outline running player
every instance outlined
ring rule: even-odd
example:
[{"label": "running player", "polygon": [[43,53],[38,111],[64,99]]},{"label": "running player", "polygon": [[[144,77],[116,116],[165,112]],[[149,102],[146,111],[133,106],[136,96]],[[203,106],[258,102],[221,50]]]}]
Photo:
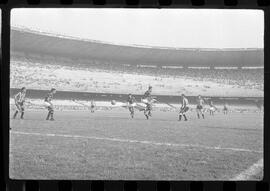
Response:
[{"label": "running player", "polygon": [[153,98],[151,95],[152,91],[152,86],[149,86],[148,90],[144,93],[144,95],[142,99],[142,102],[146,104],[146,107],[144,111],[144,114],[148,120],[149,116],[151,117],[152,115],[151,110],[152,112],[152,104],[154,99]]},{"label": "running player", "polygon": [[224,116],[225,115],[229,114],[228,113],[228,107],[227,103],[225,103],[223,109]]},{"label": "running player", "polygon": [[212,115],[213,117],[215,110],[216,112],[216,108],[213,103],[211,99],[209,103],[210,108],[209,109],[210,115]]},{"label": "running player", "polygon": [[91,113],[94,113],[95,108],[96,104],[95,104],[94,100],[91,100]]},{"label": "running player", "polygon": [[135,97],[131,94],[128,95],[127,104],[128,108],[130,112],[131,117],[134,118],[134,107],[136,103],[136,101]]},{"label": "running player", "polygon": [[197,108],[196,106],[197,116],[199,120],[200,118],[200,113],[203,119],[204,119],[204,113],[203,108],[204,102],[203,98],[199,95],[197,99]]},{"label": "running player", "polygon": [[189,109],[188,104],[188,100],[185,96],[184,94],[181,95],[182,99],[182,105],[180,109],[179,116],[179,121],[181,121],[183,115],[185,121],[187,121],[186,113]]},{"label": "running player", "polygon": [[24,119],[24,113],[25,109],[24,105],[26,92],[26,88],[24,87],[22,87],[20,91],[20,92],[17,93],[14,97],[15,104],[16,108],[16,110],[13,116],[13,118],[14,120],[19,112],[21,113],[21,117],[19,118]]},{"label": "running player", "polygon": [[54,121],[54,116],[53,118],[54,111],[54,107],[52,103],[53,95],[56,93],[56,89],[54,88],[52,88],[45,98],[45,106],[48,110],[48,114],[46,118],[46,120],[49,120]]}]

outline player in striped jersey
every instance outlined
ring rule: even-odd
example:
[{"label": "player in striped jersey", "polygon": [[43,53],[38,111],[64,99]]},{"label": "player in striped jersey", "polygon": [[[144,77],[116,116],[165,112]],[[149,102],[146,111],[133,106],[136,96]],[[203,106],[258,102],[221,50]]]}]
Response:
[{"label": "player in striped jersey", "polygon": [[52,88],[45,98],[45,106],[48,110],[48,114],[47,115],[46,120],[49,120],[54,121],[54,116],[53,118],[54,111],[54,107],[52,103],[53,96],[56,92],[56,89],[54,88]]},{"label": "player in striped jersey", "polygon": [[13,116],[13,119],[15,119],[18,113],[21,112],[21,117],[19,118],[23,119],[24,117],[24,112],[25,110],[24,105],[26,92],[26,88],[24,87],[22,87],[20,92],[19,92],[14,96],[15,106],[16,106],[16,110]]},{"label": "player in striped jersey", "polygon": [[146,103],[146,107],[144,111],[144,115],[145,115],[148,120],[149,116],[151,117],[152,115],[151,110],[152,112],[152,106],[154,99],[151,94],[152,92],[152,86],[149,86],[148,90],[144,93],[143,98],[141,100],[145,105]]},{"label": "player in striped jersey", "polygon": [[188,104],[188,100],[185,96],[184,94],[181,95],[182,99],[182,105],[180,109],[179,116],[179,121],[181,121],[182,117],[183,116],[186,122],[187,120],[186,113],[189,109]]}]

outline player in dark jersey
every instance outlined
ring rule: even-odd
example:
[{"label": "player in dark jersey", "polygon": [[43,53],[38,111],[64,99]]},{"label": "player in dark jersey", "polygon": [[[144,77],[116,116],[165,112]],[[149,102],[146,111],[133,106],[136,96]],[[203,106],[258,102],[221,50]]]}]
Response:
[{"label": "player in dark jersey", "polygon": [[184,94],[181,95],[182,101],[182,105],[180,109],[179,116],[179,121],[181,121],[183,115],[185,121],[187,121],[186,113],[189,109],[188,104],[188,100],[185,96]]},{"label": "player in dark jersey", "polygon": [[151,96],[152,90],[152,86],[149,86],[148,89],[144,94],[143,98],[150,98]]},{"label": "player in dark jersey", "polygon": [[94,101],[95,100],[91,100],[91,113],[94,113],[96,105]]},{"label": "player in dark jersey", "polygon": [[24,105],[26,92],[27,91],[25,87],[22,87],[20,91],[20,92],[17,93],[14,97],[15,104],[16,108],[16,110],[13,116],[13,118],[14,120],[19,112],[21,113],[21,117],[19,118],[23,119],[24,117],[24,113],[25,109]]},{"label": "player in dark jersey", "polygon": [[152,86],[149,86],[148,90],[144,93],[142,100],[142,102],[146,104],[146,107],[144,111],[144,115],[145,115],[148,120],[150,115],[151,118],[152,115],[151,110],[152,112],[152,108],[153,98],[151,94],[152,92]]},{"label": "player in dark jersey", "polygon": [[136,103],[136,101],[135,97],[131,94],[129,94],[127,100],[127,105],[130,112],[131,117],[134,118],[134,107]]},{"label": "player in dark jersey", "polygon": [[197,108],[196,106],[197,116],[199,120],[200,118],[200,113],[203,119],[204,119],[204,115],[203,108],[204,102],[203,98],[199,95],[197,99]]},{"label": "player in dark jersey", "polygon": [[56,89],[54,88],[52,88],[45,98],[45,106],[48,110],[48,114],[47,115],[46,120],[49,120],[54,121],[54,116],[53,118],[54,111],[54,107],[52,103],[53,96],[56,92]]}]

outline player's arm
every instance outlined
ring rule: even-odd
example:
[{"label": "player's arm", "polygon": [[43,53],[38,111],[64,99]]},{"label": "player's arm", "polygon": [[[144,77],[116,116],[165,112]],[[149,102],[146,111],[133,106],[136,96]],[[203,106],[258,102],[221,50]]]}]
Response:
[{"label": "player's arm", "polygon": [[47,99],[45,99],[45,102],[49,103],[51,106],[53,105],[51,101]]},{"label": "player's arm", "polygon": [[185,105],[184,101],[185,102],[183,98],[182,103],[181,109],[185,108],[184,107],[184,103]]},{"label": "player's arm", "polygon": [[52,105],[51,100],[48,98],[50,97],[49,94],[45,97],[45,101]]},{"label": "player's arm", "polygon": [[16,105],[18,102],[20,92],[16,94],[15,93],[14,99]]}]

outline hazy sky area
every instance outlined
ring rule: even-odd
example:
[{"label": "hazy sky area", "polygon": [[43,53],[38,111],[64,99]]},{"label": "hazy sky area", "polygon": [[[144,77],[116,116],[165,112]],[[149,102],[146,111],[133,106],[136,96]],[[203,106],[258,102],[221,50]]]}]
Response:
[{"label": "hazy sky area", "polygon": [[186,48],[263,48],[264,28],[264,15],[263,11],[257,10],[217,10],[203,9],[199,10],[185,9],[44,9],[27,9],[13,9],[11,16],[11,26],[26,27],[31,29],[88,39],[127,45],[139,45],[169,47]]}]

